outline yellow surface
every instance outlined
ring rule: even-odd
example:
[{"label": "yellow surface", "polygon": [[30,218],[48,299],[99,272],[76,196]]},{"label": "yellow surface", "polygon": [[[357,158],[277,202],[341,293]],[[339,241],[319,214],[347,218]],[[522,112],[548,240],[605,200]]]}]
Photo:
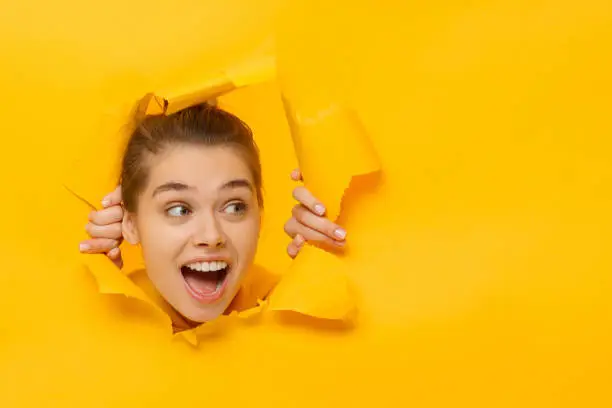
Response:
[{"label": "yellow surface", "polygon": [[[0,285],[0,407],[149,407],[222,405],[233,406],[320,406],[611,407],[612,327],[611,229],[612,165],[610,158],[612,71],[612,4],[606,0],[565,1],[393,2],[290,2],[245,0],[157,2],[129,0],[92,3],[60,0],[49,3],[28,0],[2,3],[0,23],[2,110],[0,168],[4,187]],[[292,207],[290,171],[297,163],[278,87],[296,104],[315,94],[323,107],[335,102],[361,122],[360,140],[369,142],[382,171],[358,177],[345,195],[339,221],[349,231],[347,254],[338,258],[309,248],[291,267],[330,278],[342,273],[356,310],[350,323],[281,312],[256,314],[215,324],[197,349],[187,342],[171,341],[157,311],[122,295],[102,295],[77,250],[89,208],[63,188],[68,180],[81,180],[79,191],[95,204],[115,185],[121,131],[138,99],[146,93],[188,89],[228,72],[264,48],[276,32],[279,81],[242,88],[221,98],[221,103],[254,127],[263,155],[266,198],[265,226],[257,264],[269,270],[292,273],[282,226]],[[342,152],[321,152],[321,169],[345,177]],[[299,57],[312,73],[304,90],[288,62]],[[326,184],[316,170],[305,182],[325,193]],[[254,79],[242,71],[240,86]]]}]

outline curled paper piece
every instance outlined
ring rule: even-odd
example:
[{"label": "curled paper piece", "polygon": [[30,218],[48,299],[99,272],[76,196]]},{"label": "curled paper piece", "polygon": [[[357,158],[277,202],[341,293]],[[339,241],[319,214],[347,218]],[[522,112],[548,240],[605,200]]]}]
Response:
[{"label": "curled paper piece", "polygon": [[[356,304],[354,296],[351,291],[349,281],[344,270],[344,262],[337,257],[327,252],[314,247],[306,246],[302,250],[299,256],[294,262],[283,278],[273,291],[269,299],[269,311],[291,311],[317,318],[339,320],[350,320],[356,310]],[[312,265],[326,265],[324,270],[313,270]]]},{"label": "curled paper piece", "polygon": [[[190,329],[173,332],[173,321],[169,311],[163,309],[153,299],[159,295],[143,288],[137,284],[113,265],[106,257],[87,255],[83,255],[85,258],[84,263],[87,269],[94,277],[101,295],[121,295],[142,302],[159,317],[158,324],[166,328],[170,337],[176,340],[183,340],[192,345],[197,347],[206,335],[222,332],[232,325],[256,316],[264,310],[265,303],[260,299],[251,307],[231,311],[228,315],[223,315],[211,321]],[[270,289],[263,289],[262,294],[266,293]],[[265,281],[265,276],[261,278]]]},{"label": "curled paper piece", "polygon": [[279,23],[277,37],[277,75],[286,116],[290,129],[299,166],[306,186],[327,208],[326,217],[337,220],[345,192],[354,177],[380,171],[380,161],[370,137],[366,132],[356,112],[349,103],[349,85],[343,83],[342,73],[334,68],[335,64],[327,62],[338,62],[340,50],[328,46],[325,37],[311,27],[324,20],[325,8],[322,4],[298,0],[288,8],[288,17]]},{"label": "curled paper piece", "polygon": [[106,257],[87,255],[82,255],[84,258],[84,264],[89,272],[92,274],[96,281],[100,295],[121,295],[143,302],[149,307],[153,309],[160,319],[160,324],[167,325],[171,333],[171,318],[149,298],[141,288],[136,285],[125,275],[120,272]]},{"label": "curled paper piece", "polygon": [[218,76],[204,83],[186,90],[177,90],[163,93],[163,96],[152,93],[147,94],[139,104],[138,111],[139,115],[170,115],[191,106],[213,100],[226,93],[242,87],[273,80],[275,75],[275,58],[270,54],[249,60],[228,69]]},{"label": "curled paper piece", "polygon": [[343,196],[353,177],[379,171],[380,165],[376,153],[355,112],[339,103],[320,104],[317,100],[306,100],[299,103],[284,97],[283,101],[293,140],[298,161],[305,185],[321,201],[326,205],[328,218],[335,220],[339,215]]}]

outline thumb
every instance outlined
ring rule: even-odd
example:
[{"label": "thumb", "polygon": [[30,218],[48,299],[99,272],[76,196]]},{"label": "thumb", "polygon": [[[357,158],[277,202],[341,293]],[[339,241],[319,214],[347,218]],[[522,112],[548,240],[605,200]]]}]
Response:
[{"label": "thumb", "polygon": [[299,169],[295,169],[291,172],[291,176],[292,180],[297,181],[303,181],[302,175],[300,170]]}]

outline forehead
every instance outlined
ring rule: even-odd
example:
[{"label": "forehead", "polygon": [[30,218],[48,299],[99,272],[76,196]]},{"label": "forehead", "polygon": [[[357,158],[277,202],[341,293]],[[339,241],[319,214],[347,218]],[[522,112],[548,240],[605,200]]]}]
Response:
[{"label": "forehead", "polygon": [[235,148],[224,146],[209,146],[186,144],[167,148],[160,154],[150,157],[148,162],[149,174],[149,181],[146,189],[150,190],[161,184],[171,181],[180,182],[197,187],[203,190],[213,190],[232,179],[246,179],[253,182],[251,172],[243,157]]}]

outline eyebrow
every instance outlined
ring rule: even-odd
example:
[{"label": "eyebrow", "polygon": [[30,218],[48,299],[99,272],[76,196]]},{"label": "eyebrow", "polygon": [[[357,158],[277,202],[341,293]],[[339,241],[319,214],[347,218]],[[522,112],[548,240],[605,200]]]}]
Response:
[{"label": "eyebrow", "polygon": [[246,179],[234,179],[223,184],[219,189],[221,190],[232,189],[243,188],[247,188],[252,191],[254,190],[254,189],[251,183]]},{"label": "eyebrow", "polygon": [[[167,182],[157,187],[152,193],[153,197],[163,192],[172,191],[180,191],[191,190],[195,188],[180,182]],[[252,184],[246,179],[235,179],[227,182],[220,186],[218,190],[225,190],[243,188],[247,188],[252,191],[254,190]]]},{"label": "eyebrow", "polygon": [[192,189],[191,187],[183,183],[177,182],[168,182],[159,186],[153,191],[152,196],[154,197],[159,194],[163,192],[170,191],[182,191],[190,189]]}]

